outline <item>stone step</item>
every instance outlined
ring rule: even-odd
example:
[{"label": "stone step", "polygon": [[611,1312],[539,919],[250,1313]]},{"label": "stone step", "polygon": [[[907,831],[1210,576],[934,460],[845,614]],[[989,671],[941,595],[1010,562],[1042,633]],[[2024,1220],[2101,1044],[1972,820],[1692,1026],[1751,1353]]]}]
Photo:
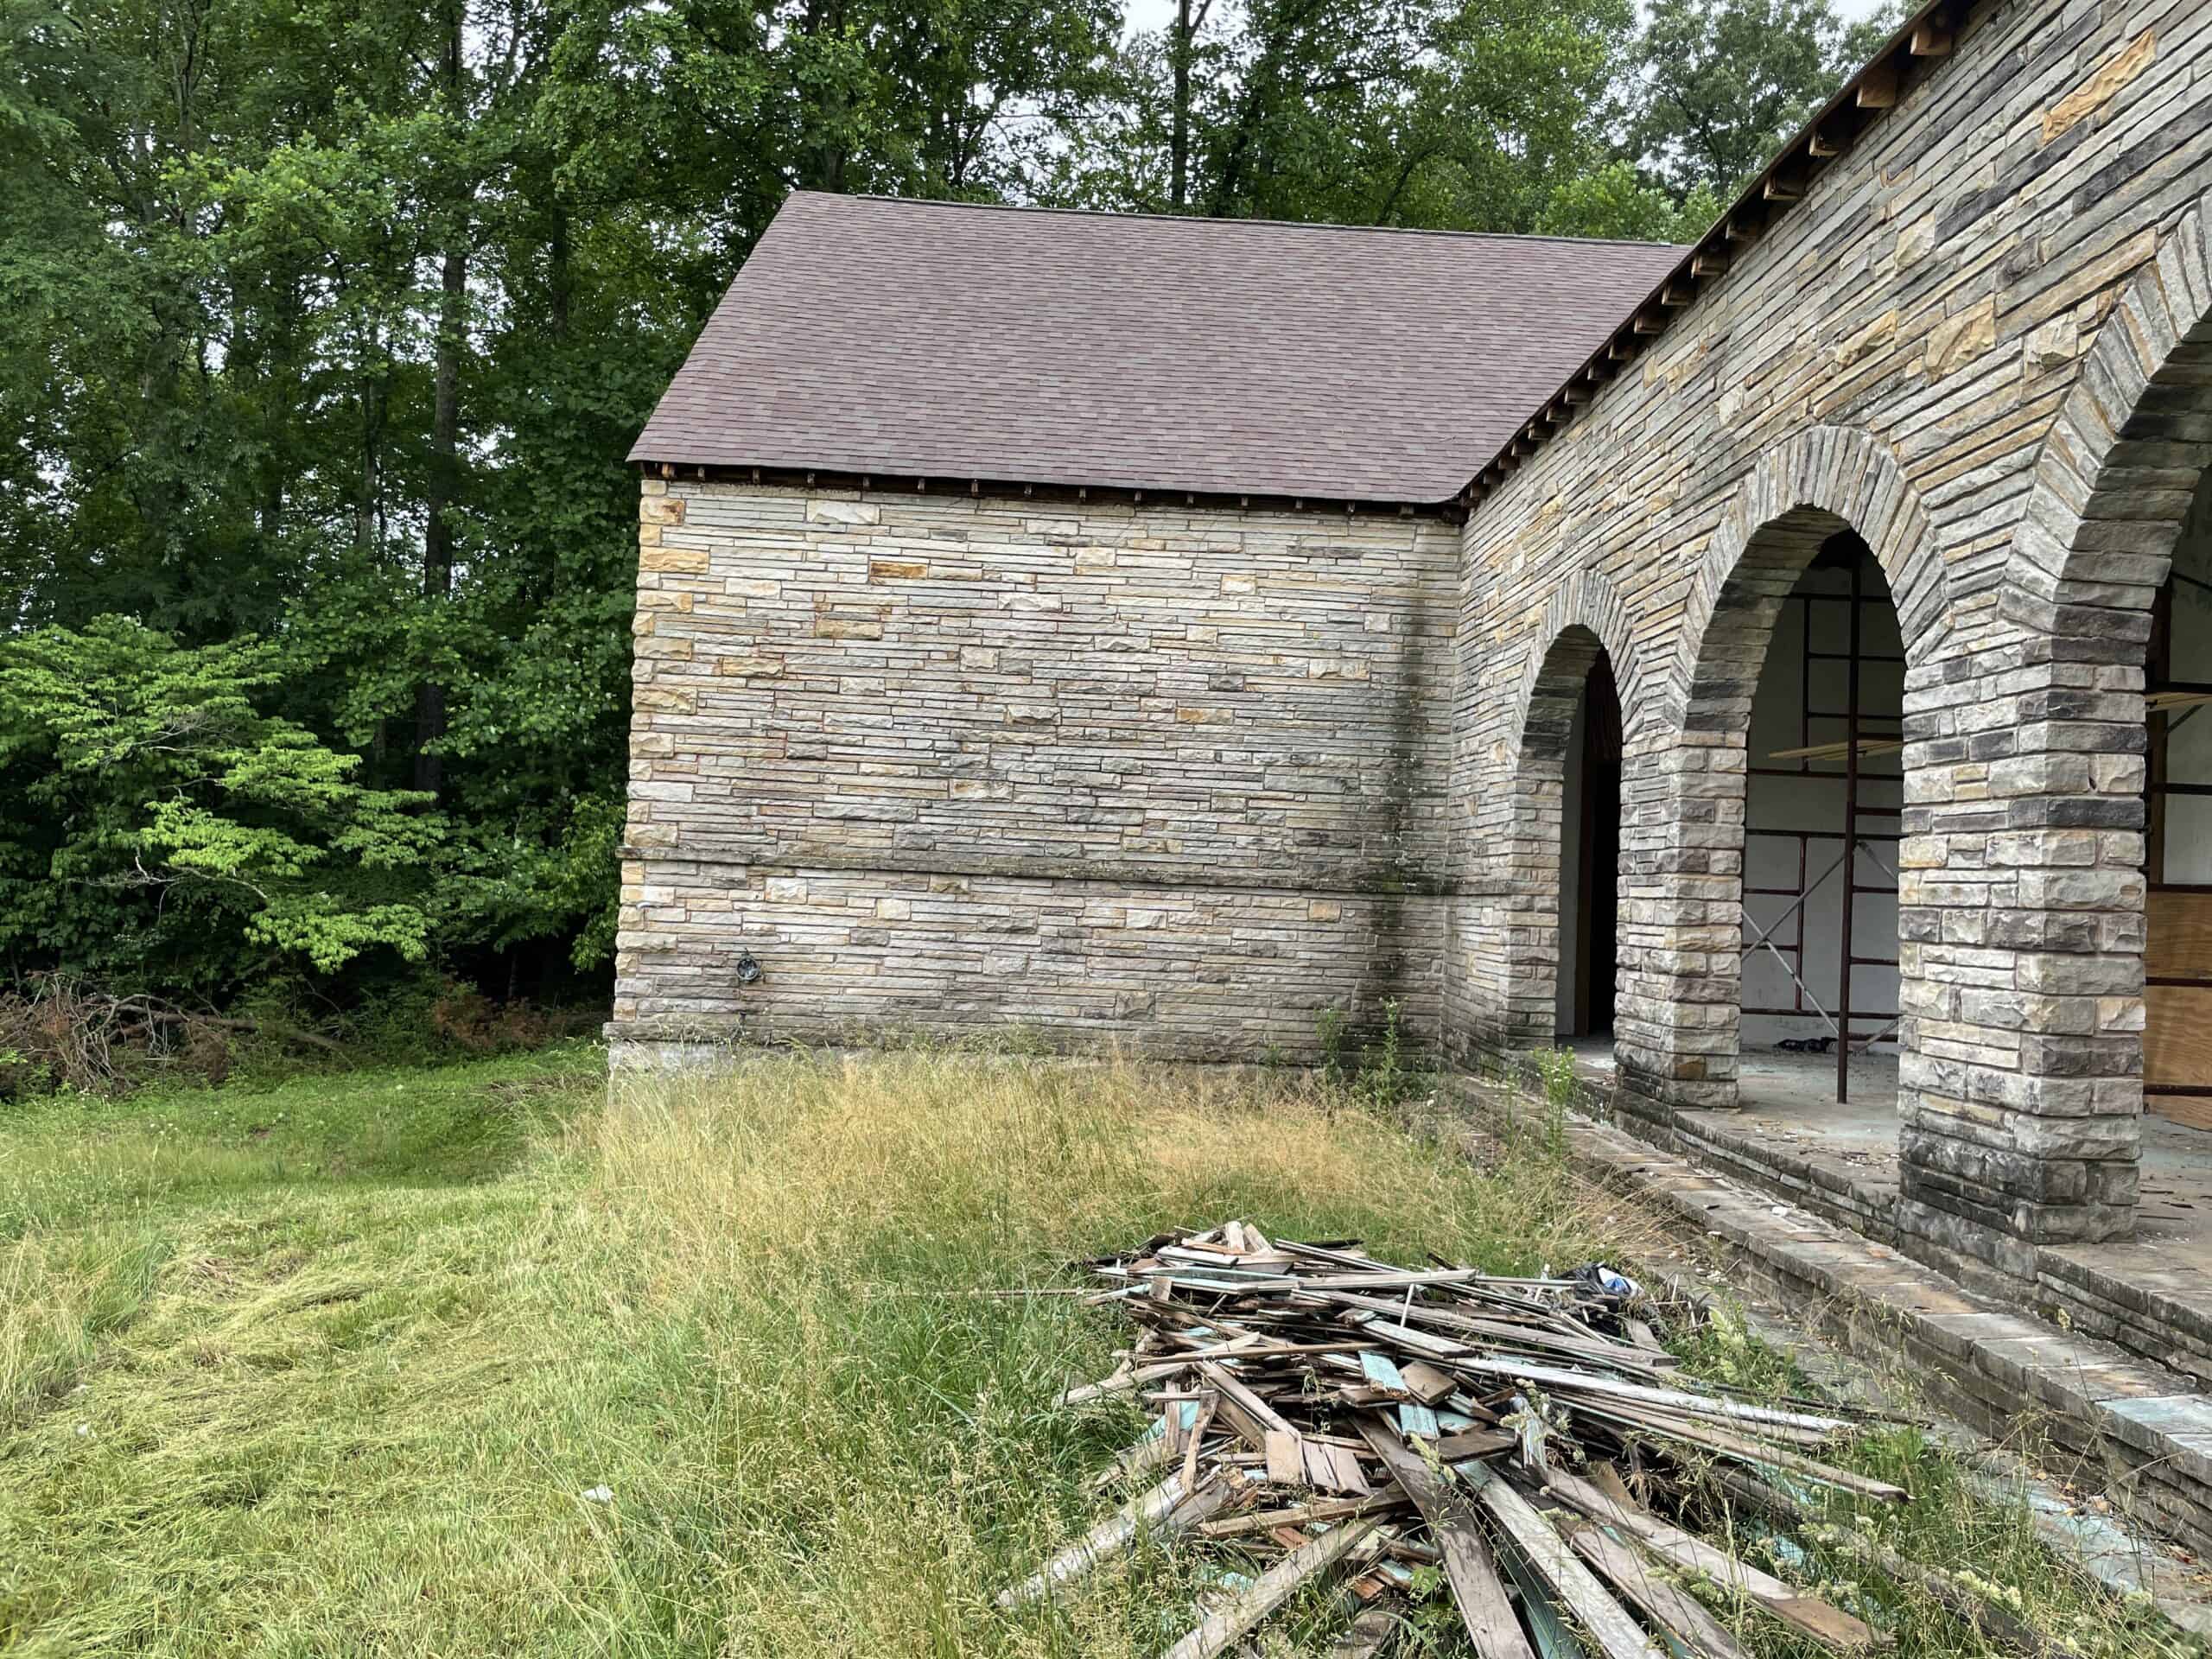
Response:
[{"label": "stone step", "polygon": [[[1644,1201],[1672,1218],[1675,1233],[1719,1262],[1726,1277],[1746,1294],[1768,1296],[1861,1358],[1881,1364],[1905,1358],[1938,1406],[1997,1441],[2026,1452],[2054,1478],[2100,1492],[2136,1524],[2201,1553],[2212,1551],[2212,1402],[2186,1373],[2148,1360],[2098,1336],[2065,1328],[1961,1285],[1890,1247],[1577,1112],[1566,1114],[1568,1154],[1581,1172]],[[1529,1102],[1490,1086],[1466,1081],[1459,1086],[1478,1113],[1534,1112]]]}]

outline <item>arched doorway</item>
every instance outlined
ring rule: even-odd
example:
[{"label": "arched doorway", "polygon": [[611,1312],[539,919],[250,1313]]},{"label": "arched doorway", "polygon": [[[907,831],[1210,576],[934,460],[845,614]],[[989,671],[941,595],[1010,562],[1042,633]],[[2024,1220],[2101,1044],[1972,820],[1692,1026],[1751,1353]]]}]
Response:
[{"label": "arched doorway", "polygon": [[1847,528],[1827,536],[1796,581],[1777,613],[1750,710],[1742,910],[1741,1058],[1744,1103],[1799,1109],[1859,1098],[1885,1156],[1894,1135],[1887,1116],[1895,1101],[1900,1012],[1897,909],[1903,820],[1904,643],[1887,581],[1862,537]]},{"label": "arched doorway", "polygon": [[2145,874],[2146,877],[2143,1078],[2145,1109],[2172,1123],[2212,1129],[2212,472],[2201,475],[2173,550],[2171,567],[2154,599],[2145,663]]},{"label": "arched doorway", "polygon": [[[1688,591],[1676,674],[1681,696],[1663,741],[1646,747],[1631,739],[1625,785],[1622,995],[1616,1046],[1624,1111],[1659,1118],[1743,1104],[1745,960],[1753,954],[1772,963],[1773,925],[1826,867],[1812,862],[1805,876],[1750,883],[1791,888],[1746,924],[1746,831],[1752,767],[1777,767],[1789,792],[1828,788],[1802,774],[1871,765],[1872,744],[1887,744],[1886,765],[1914,760],[1896,719],[1875,721],[1871,684],[1863,677],[1855,741],[1849,702],[1815,705],[1830,717],[1805,732],[1796,696],[1788,700],[1789,733],[1763,731],[1754,752],[1752,715],[1786,613],[1797,607],[1808,582],[1861,583],[1858,601],[1833,607],[1847,637],[1815,646],[1817,676],[1829,658],[1887,656],[1888,694],[1909,703],[1950,646],[1946,582],[1918,498],[1890,447],[1864,430],[1819,426],[1797,434],[1758,457],[1718,526]],[[1853,957],[1886,957],[1878,966],[1903,981],[1893,1001],[1876,1001],[1877,985],[1860,986],[1862,961],[1850,965],[1855,1014],[1887,1015],[1878,1027],[1859,1019],[1836,1021],[1861,1042],[1913,1007],[1917,967],[1888,947],[1916,899],[1891,893],[1870,899],[1864,888],[1899,886],[1898,821],[1846,827],[1838,822],[1783,823],[1782,829],[1821,829],[1829,838],[1839,904],[1847,868],[1856,892],[1847,912],[1854,923]],[[1834,986],[1809,1017],[1829,1036],[1827,1093],[1806,1091],[1810,1103],[1834,1102]],[[1885,1150],[1895,1141],[1897,1122],[1885,1101],[1876,1115]],[[1879,835],[1890,837],[1886,852],[1835,856]],[[1919,1023],[1913,1013],[1895,1033],[1909,1052]],[[1878,616],[1889,630],[1883,652],[1867,620]],[[1849,618],[1862,619],[1858,652],[1849,650]],[[1760,1007],[1795,1006],[1794,979],[1791,995]],[[1842,967],[1840,939],[1829,960]],[[1821,747],[1827,755],[1789,754]]]},{"label": "arched doorway", "polygon": [[1618,880],[1622,804],[1623,727],[1618,686],[1609,656],[1600,647],[1586,671],[1567,747],[1567,766],[1560,823],[1560,932],[1561,954],[1557,988],[1557,1031],[1563,1040],[1610,1037],[1613,1029],[1618,971]]},{"label": "arched doorway", "polygon": [[1624,700],[1611,658],[1591,626],[1555,622],[1558,631],[1549,640],[1529,683],[1513,779],[1510,860],[1514,878],[1507,914],[1504,1046],[1523,1050],[1588,1039],[1588,1058],[1611,1064],[1605,1036],[1612,1028],[1618,976],[1619,893]]}]

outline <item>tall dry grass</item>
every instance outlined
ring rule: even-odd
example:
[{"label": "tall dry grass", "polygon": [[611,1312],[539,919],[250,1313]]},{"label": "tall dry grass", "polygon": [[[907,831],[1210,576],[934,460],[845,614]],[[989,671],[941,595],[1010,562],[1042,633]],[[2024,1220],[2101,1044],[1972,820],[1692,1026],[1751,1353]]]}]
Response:
[{"label": "tall dry grass", "polygon": [[[1200,1585],[1193,1559],[1152,1557],[1064,1603],[1009,1618],[989,1598],[1098,1513],[1090,1478],[1140,1427],[1133,1408],[1068,1414],[1051,1404],[1067,1381],[1103,1374],[1120,1332],[1110,1315],[1063,1297],[977,1298],[975,1289],[1051,1286],[1067,1261],[1236,1215],[1286,1236],[1358,1236],[1399,1260],[1432,1250],[1506,1273],[1603,1256],[1635,1269],[1653,1236],[1646,1218],[1571,1178],[1552,1135],[1464,1156],[1446,1115],[1376,1106],[1299,1077],[917,1051],[862,1058],[760,1055],[714,1077],[621,1079],[604,1094],[571,1064],[504,1062],[107,1109],[79,1135],[67,1112],[1,1128],[0,1389],[22,1404],[0,1440],[0,1650],[32,1655],[715,1656],[1152,1656],[1187,1627]],[[1972,1504],[1942,1459],[1901,1439],[1867,1449],[1879,1473],[1910,1473],[1926,1501],[1862,1522],[1916,1560],[1971,1564],[2045,1627],[2106,1659],[2171,1650],[2143,1620],[2119,1617],[2038,1552],[2020,1514]],[[1945,1614],[1823,1554],[1814,1569],[1880,1599],[1904,1656],[1986,1653]],[[1696,1362],[1747,1382],[1789,1382],[1764,1353],[1707,1338]],[[1272,1636],[1273,1651],[1315,1650],[1338,1615],[1316,1595]],[[1740,1635],[1760,1659],[1796,1659],[1794,1639],[1750,1622]]]}]

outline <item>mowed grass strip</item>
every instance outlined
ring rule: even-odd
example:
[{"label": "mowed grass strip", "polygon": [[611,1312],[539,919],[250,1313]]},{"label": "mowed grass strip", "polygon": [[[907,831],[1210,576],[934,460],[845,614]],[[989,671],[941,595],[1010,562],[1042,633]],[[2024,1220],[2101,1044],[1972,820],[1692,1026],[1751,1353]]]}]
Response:
[{"label": "mowed grass strip", "polygon": [[[1575,1180],[1542,1145],[1510,1148],[1485,1166],[1302,1077],[929,1052],[855,1059],[767,1055],[715,1078],[603,1081],[590,1052],[98,1106],[55,1102],[0,1123],[0,1649],[41,1654],[1154,1655],[1193,1622],[1197,1563],[1150,1554],[1079,1596],[1010,1618],[989,1598],[1097,1516],[1089,1478],[1141,1426],[1134,1408],[1058,1412],[1057,1390],[1111,1368],[1116,1321],[1066,1298],[979,1299],[970,1290],[1052,1283],[1058,1262],[1236,1215],[1290,1236],[1354,1235],[1408,1261],[1430,1249],[1502,1273],[1638,1257],[1650,1244],[1636,1216]],[[1896,1438],[1864,1456],[1913,1467],[1931,1497],[1880,1525],[1895,1546],[2013,1587],[2030,1618],[2101,1653],[2150,1652],[2151,1626],[2113,1616],[2037,1552],[2019,1516],[1976,1507]],[[1910,1595],[1852,1580],[1896,1620],[1904,1653],[1993,1652]],[[1269,1639],[1311,1648],[1342,1616],[1314,1595]],[[1698,1363],[1782,1377],[1767,1362],[1707,1340]],[[1406,1652],[1459,1652],[1440,1618],[1408,1634]],[[1794,1656],[1798,1643],[1746,1619],[1752,1651]]]}]

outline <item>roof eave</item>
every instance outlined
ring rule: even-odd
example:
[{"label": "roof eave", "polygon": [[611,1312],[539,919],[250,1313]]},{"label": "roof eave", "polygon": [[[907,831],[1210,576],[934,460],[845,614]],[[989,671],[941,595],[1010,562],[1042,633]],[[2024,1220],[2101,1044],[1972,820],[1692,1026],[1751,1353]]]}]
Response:
[{"label": "roof eave", "polygon": [[1972,11],[1976,0],[1929,0],[1902,23],[1877,52],[1796,134],[1668,274],[1554,394],[1537,408],[1459,494],[1459,499],[1471,513],[1602,388],[1680,313],[1726,276],[1733,245],[1762,237],[1808,190],[1813,175],[1851,149],[1866,129],[1897,103],[1919,67],[1948,57],[1956,32]]}]

